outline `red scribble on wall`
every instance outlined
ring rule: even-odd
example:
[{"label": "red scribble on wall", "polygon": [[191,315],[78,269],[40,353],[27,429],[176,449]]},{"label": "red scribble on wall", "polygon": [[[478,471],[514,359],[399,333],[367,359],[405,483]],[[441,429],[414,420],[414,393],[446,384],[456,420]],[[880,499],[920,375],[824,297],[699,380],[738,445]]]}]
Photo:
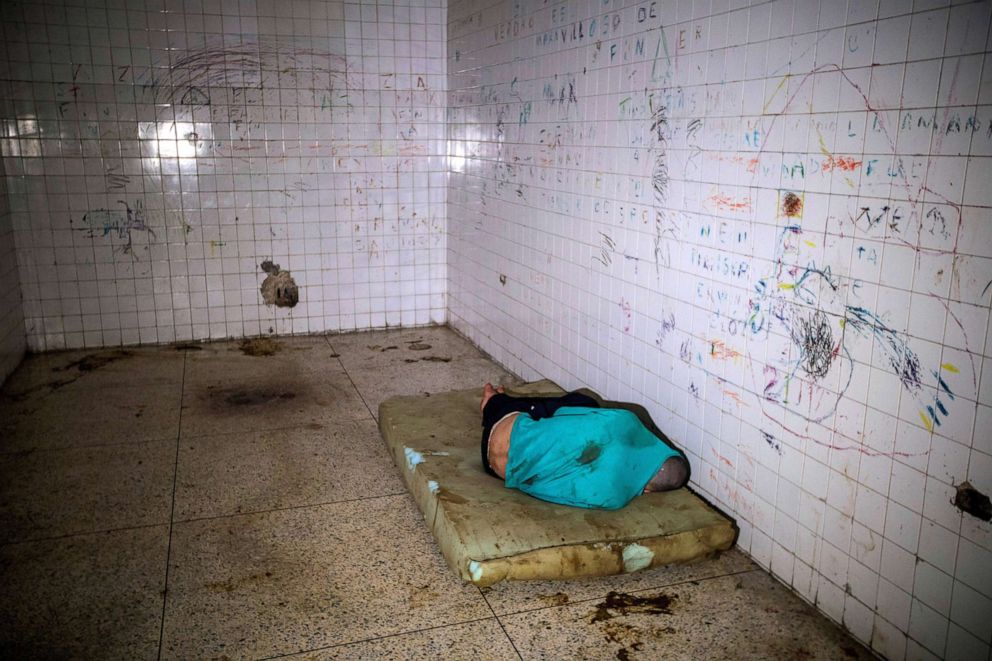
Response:
[{"label": "red scribble on wall", "polygon": [[739,406],[748,406],[742,399],[738,393],[733,391],[727,390],[723,390],[723,393],[730,398]]},{"label": "red scribble on wall", "polygon": [[862,161],[854,159],[850,157],[836,157],[830,154],[827,159],[823,162],[822,170],[825,171],[839,170],[849,172],[854,170],[862,165]]},{"label": "red scribble on wall", "polygon": [[717,157],[717,160],[724,161],[728,161],[732,163],[745,165],[747,172],[752,173],[756,173],[759,162],[759,158],[755,157],[746,159],[740,155],[736,155],[730,158]]},{"label": "red scribble on wall", "polygon": [[725,343],[720,340],[712,340],[710,343],[711,347],[710,356],[715,359],[734,359],[743,357],[741,353],[731,348],[727,347]]},{"label": "red scribble on wall", "polygon": [[721,193],[714,193],[704,200],[710,206],[722,210],[734,211],[741,210],[751,210],[751,201],[749,197],[735,199]]}]

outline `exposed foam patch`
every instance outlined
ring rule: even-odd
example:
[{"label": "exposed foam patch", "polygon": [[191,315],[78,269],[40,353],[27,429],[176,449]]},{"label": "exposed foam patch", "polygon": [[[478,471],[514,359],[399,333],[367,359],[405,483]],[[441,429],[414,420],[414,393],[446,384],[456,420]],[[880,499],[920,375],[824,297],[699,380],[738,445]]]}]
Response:
[{"label": "exposed foam patch", "polygon": [[468,562],[468,568],[473,582],[478,582],[482,578],[484,571],[482,564],[476,561],[472,560]]},{"label": "exposed foam patch", "polygon": [[654,557],[654,553],[646,547],[636,543],[632,543],[623,548],[622,555],[624,571],[628,573],[634,572],[649,567]]},{"label": "exposed foam patch", "polygon": [[406,447],[404,450],[408,470],[412,471],[415,470],[416,466],[423,463],[424,459],[423,455],[412,448]]},{"label": "exposed foam patch", "polygon": [[433,494],[437,494],[440,488],[438,482],[434,480],[428,480],[427,484],[429,491]]}]

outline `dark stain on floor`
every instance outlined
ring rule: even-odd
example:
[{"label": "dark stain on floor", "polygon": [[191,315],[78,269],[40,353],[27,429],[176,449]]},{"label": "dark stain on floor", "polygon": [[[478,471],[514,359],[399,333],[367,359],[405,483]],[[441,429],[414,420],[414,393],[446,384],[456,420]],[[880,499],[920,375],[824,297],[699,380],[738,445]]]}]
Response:
[{"label": "dark stain on floor", "polygon": [[36,385],[18,393],[7,394],[4,396],[12,401],[22,401],[41,390],[54,391],[73,383],[87,373],[94,371],[114,362],[128,358],[134,355],[132,352],[124,350],[114,350],[86,355],[61,367],[52,367],[52,373],[71,372],[66,378],[56,378],[48,382]]},{"label": "dark stain on floor", "polygon": [[124,350],[114,350],[116,351],[102,352],[93,354],[89,354],[60,368],[53,368],[53,371],[67,371],[75,368],[81,373],[94,371],[114,362],[128,358],[134,355],[132,352]]},{"label": "dark stain on floor", "polygon": [[221,388],[209,386],[201,397],[209,403],[219,413],[229,414],[249,408],[256,408],[274,405],[285,405],[292,400],[296,399],[299,394],[294,388],[283,385],[262,384],[255,386],[239,386]]},{"label": "dark stain on floor", "polygon": [[616,653],[616,658],[621,661],[629,661],[631,652],[635,652],[643,649],[643,643],[640,638],[641,631],[635,627],[628,624],[617,622],[606,622],[603,627],[605,639],[609,642],[621,645],[621,647]]},{"label": "dark stain on floor", "polygon": [[449,363],[452,359],[449,357],[437,356],[427,356],[419,359],[411,358],[407,358],[403,361],[407,363],[428,362],[434,362]]},{"label": "dark stain on floor", "polygon": [[272,577],[272,572],[265,572],[264,575],[260,574],[252,574],[241,579],[236,579],[232,578],[225,581],[210,582],[206,584],[207,589],[213,592],[223,592],[230,593],[243,586],[260,583],[267,579]]},{"label": "dark stain on floor", "polygon": [[188,342],[183,343],[175,344],[174,349],[177,351],[187,350],[192,351],[200,351],[203,349],[202,345],[196,343]]},{"label": "dark stain on floor", "polygon": [[418,340],[406,343],[408,344],[408,349],[415,351],[420,351],[432,349],[431,345]]},{"label": "dark stain on floor", "polygon": [[652,597],[643,597],[614,591],[610,591],[603,602],[596,606],[596,610],[590,622],[592,623],[609,620],[618,615],[627,615],[631,613],[662,614],[671,614],[670,608],[677,595],[670,596],[662,594]]},{"label": "dark stain on floor", "polygon": [[368,349],[372,351],[384,352],[392,350],[397,350],[399,347],[395,345],[386,346],[384,347],[380,345],[368,345]]},{"label": "dark stain on floor", "polygon": [[277,401],[281,401],[295,398],[295,393],[275,390],[260,389],[253,391],[238,391],[228,394],[224,399],[225,402],[233,406],[253,406]]},{"label": "dark stain on floor", "polygon": [[566,593],[558,592],[551,595],[539,595],[538,598],[542,601],[552,606],[561,606],[569,603],[569,597]]},{"label": "dark stain on floor", "polygon": [[241,341],[239,348],[244,355],[259,357],[273,355],[282,349],[282,344],[274,339],[266,337],[258,337],[256,338],[247,338]]}]

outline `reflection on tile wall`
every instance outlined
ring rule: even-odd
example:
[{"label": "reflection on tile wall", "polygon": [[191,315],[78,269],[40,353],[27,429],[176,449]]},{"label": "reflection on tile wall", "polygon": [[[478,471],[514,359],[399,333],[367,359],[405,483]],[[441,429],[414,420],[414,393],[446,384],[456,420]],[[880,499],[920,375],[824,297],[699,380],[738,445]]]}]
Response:
[{"label": "reflection on tile wall", "polygon": [[738,520],[741,548],[858,637],[886,656],[987,658],[992,632],[987,614],[992,603],[992,525],[954,506],[960,484],[992,494],[992,339],[987,334],[992,283],[992,59],[988,53],[990,3],[929,2],[913,13],[908,2],[786,0],[745,2],[479,2],[451,0],[448,15],[449,322],[523,377],[549,376],[567,387],[591,386],[609,397],[640,401],[692,460],[694,487]]},{"label": "reflection on tile wall", "polygon": [[4,2],[0,86],[3,155],[15,230],[29,346],[38,350],[278,333],[301,333],[439,322],[444,320],[445,181],[444,164],[444,0],[415,0],[399,3],[251,0],[151,0],[140,3],[67,0],[60,2]]},{"label": "reflection on tile wall", "polygon": [[0,384],[16,368],[24,354],[26,347],[21,297],[9,204],[5,178],[3,174],[3,164],[0,162]]}]

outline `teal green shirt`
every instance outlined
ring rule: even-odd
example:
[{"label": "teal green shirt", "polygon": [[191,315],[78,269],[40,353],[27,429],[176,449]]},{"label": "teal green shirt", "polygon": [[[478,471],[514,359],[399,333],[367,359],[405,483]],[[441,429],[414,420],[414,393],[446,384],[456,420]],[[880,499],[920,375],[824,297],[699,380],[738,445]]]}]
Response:
[{"label": "teal green shirt", "polygon": [[628,410],[579,407],[563,407],[547,418],[536,420],[525,414],[516,416],[511,433],[505,484],[542,500],[584,508],[620,509],[643,491],[644,487],[667,459],[680,454],[652,434],[633,413]]}]

